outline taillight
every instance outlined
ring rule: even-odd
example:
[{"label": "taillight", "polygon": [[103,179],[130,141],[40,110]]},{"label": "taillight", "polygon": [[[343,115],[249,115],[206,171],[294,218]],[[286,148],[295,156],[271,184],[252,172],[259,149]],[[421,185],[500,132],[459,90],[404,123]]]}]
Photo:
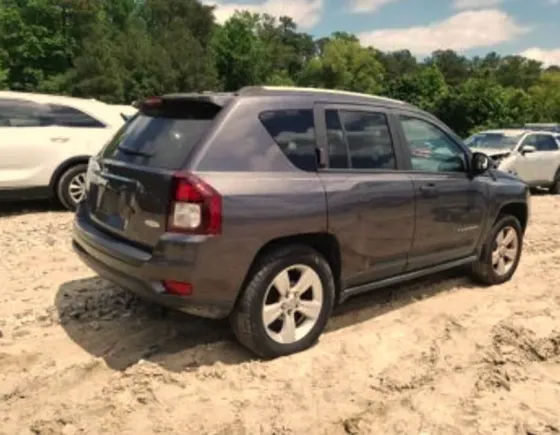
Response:
[{"label": "taillight", "polygon": [[191,296],[193,292],[193,288],[190,283],[174,281],[164,280],[162,282],[163,286],[167,292],[167,293],[178,296]]},{"label": "taillight", "polygon": [[221,233],[222,213],[222,203],[220,194],[209,185],[199,178],[191,174],[178,173],[174,176],[172,196],[169,213],[167,230],[170,232],[177,232],[189,234],[199,234],[216,235]]}]

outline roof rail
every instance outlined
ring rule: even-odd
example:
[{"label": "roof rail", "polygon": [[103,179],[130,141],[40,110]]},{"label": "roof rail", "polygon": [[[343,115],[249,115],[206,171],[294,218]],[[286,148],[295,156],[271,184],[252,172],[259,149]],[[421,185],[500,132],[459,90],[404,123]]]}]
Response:
[{"label": "roof rail", "polygon": [[322,88],[306,87],[275,86],[268,86],[265,85],[261,86],[248,86],[241,88],[238,92],[239,95],[261,92],[273,91],[274,92],[281,92],[324,93],[351,96],[363,98],[368,98],[387,101],[397,104],[407,104],[403,101],[381,96],[348,91],[343,90]]}]

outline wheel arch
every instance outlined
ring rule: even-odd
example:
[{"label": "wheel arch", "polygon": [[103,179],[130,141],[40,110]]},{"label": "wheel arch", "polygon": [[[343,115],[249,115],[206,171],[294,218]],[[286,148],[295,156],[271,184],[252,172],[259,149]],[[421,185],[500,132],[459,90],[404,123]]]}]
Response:
[{"label": "wheel arch", "polygon": [[518,219],[522,228],[524,234],[527,228],[528,220],[528,204],[523,202],[511,202],[505,204],[500,207],[496,216],[493,223],[502,216],[507,215],[512,215]]},{"label": "wheel arch", "polygon": [[269,241],[262,246],[256,253],[244,278],[236,299],[236,303],[239,301],[247,284],[259,266],[259,260],[271,252],[285,246],[294,245],[302,245],[310,247],[320,253],[325,259],[329,265],[333,274],[335,285],[335,303],[337,302],[341,291],[341,272],[342,266],[340,245],[337,238],[331,233],[327,232],[319,232],[315,233],[304,233],[280,237]]},{"label": "wheel arch", "polygon": [[68,170],[72,167],[81,164],[87,164],[91,156],[89,155],[78,155],[70,158],[62,162],[56,169],[51,177],[49,184],[49,191],[51,196],[55,197],[57,185],[62,175]]}]

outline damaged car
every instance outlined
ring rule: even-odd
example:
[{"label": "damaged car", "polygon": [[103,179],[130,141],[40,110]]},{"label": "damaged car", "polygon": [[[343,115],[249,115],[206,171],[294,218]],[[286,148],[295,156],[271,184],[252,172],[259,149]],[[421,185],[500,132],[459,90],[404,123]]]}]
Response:
[{"label": "damaged car", "polygon": [[503,171],[517,176],[532,188],[540,187],[548,189],[552,194],[560,194],[560,135],[554,132],[546,131],[533,131],[521,129],[502,129],[500,130],[489,130],[476,133],[465,140],[465,144],[473,151],[482,152],[491,157],[496,168]]}]

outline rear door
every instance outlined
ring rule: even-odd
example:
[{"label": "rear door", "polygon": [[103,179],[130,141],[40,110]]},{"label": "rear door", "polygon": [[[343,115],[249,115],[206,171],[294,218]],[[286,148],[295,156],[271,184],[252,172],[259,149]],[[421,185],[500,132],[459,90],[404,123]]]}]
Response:
[{"label": "rear door", "polygon": [[13,99],[0,99],[0,189],[9,189],[41,186],[41,181],[46,185],[51,174],[42,175],[45,163],[49,160],[52,147],[56,145],[52,141],[52,136],[55,130],[52,126],[52,119],[49,114],[47,106],[20,99]]},{"label": "rear door", "polygon": [[487,181],[480,177],[472,178],[468,175],[468,153],[443,127],[430,118],[418,113],[401,112],[397,114],[399,131],[404,148],[409,154],[408,163],[410,167],[408,173],[412,179],[416,198],[416,220],[414,240],[409,256],[407,272],[462,258],[474,254],[482,229],[488,206]]},{"label": "rear door", "polygon": [[344,288],[399,274],[404,270],[412,240],[414,223],[414,193],[412,184],[408,175],[399,171],[402,164],[402,156],[394,144],[393,126],[387,109],[380,107],[345,105],[319,105],[315,112],[319,146],[328,154],[326,166],[318,171],[327,194],[329,231],[338,238],[342,254],[342,278]]},{"label": "rear door", "polygon": [[148,247],[153,247],[165,231],[174,174],[182,168],[196,145],[210,129],[222,106],[194,97],[184,99],[158,100],[143,109],[123,126],[98,155],[91,159],[88,171],[87,213],[97,225],[114,234]]},{"label": "rear door", "polygon": [[111,126],[107,125],[99,119],[84,112],[76,108],[61,104],[49,104],[48,106],[58,132],[53,139],[57,142],[63,144],[69,158],[73,155],[91,155],[96,154],[111,137],[115,132]]}]

